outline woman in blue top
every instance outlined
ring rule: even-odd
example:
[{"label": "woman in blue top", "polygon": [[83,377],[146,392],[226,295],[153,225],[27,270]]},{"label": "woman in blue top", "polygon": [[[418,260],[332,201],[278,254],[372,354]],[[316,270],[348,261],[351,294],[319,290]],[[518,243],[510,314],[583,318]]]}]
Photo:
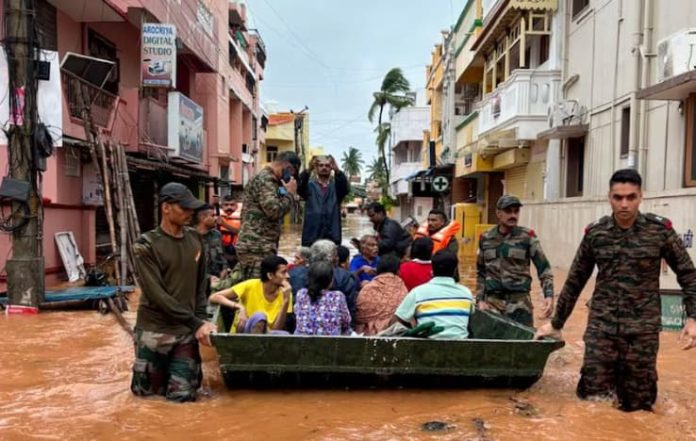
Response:
[{"label": "woman in blue top", "polygon": [[359,280],[361,288],[375,277],[376,273],[376,269],[380,261],[378,254],[379,249],[377,239],[374,235],[364,235],[360,241],[360,248],[361,254],[355,256],[352,260],[350,266],[350,270]]}]

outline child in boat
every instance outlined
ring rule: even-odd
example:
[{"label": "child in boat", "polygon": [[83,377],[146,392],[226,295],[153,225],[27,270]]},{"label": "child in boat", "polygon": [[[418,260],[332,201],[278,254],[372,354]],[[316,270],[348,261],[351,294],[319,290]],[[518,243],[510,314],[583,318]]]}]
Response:
[{"label": "child in boat", "polygon": [[288,280],[287,260],[278,256],[267,256],[261,263],[261,279],[250,279],[235,285],[230,288],[212,294],[209,300],[213,303],[222,305],[237,311],[234,321],[230,330],[231,333],[244,332],[247,319],[257,313],[265,314],[268,326],[271,331],[284,329],[289,314],[293,313],[292,290]]},{"label": "child in boat", "polygon": [[334,269],[330,262],[321,261],[310,264],[308,278],[308,287],[299,290],[295,305],[296,326],[295,335],[327,335],[334,336],[351,334],[351,319],[344,293],[332,289]]}]

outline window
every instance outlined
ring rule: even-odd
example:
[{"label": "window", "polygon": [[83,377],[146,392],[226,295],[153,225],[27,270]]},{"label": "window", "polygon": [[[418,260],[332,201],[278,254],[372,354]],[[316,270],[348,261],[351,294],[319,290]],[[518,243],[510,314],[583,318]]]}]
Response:
[{"label": "window", "polygon": [[696,187],[696,94],[692,94],[688,99],[686,105],[686,129],[685,160],[684,183],[686,187]]},{"label": "window", "polygon": [[57,27],[56,8],[45,0],[38,0],[35,4],[34,8],[36,16],[36,26],[39,42],[42,49],[56,51],[58,50],[57,45]]},{"label": "window", "polygon": [[276,146],[267,146],[266,151],[267,151],[266,156],[266,162],[273,162],[276,158],[278,154],[278,147]]},{"label": "window", "polygon": [[571,0],[572,4],[572,15],[574,19],[576,17],[589,6],[589,0]]},{"label": "window", "polygon": [[89,55],[93,57],[113,61],[116,63],[108,79],[104,85],[103,89],[114,94],[118,94],[119,84],[119,69],[120,71],[119,60],[117,54],[116,46],[111,42],[97,33],[90,29],[88,32],[88,43]]},{"label": "window", "polygon": [[569,138],[566,142],[567,151],[566,186],[566,197],[571,197],[582,196],[583,192],[584,161],[585,141],[585,137],[578,138]]},{"label": "window", "polygon": [[550,35],[541,35],[539,43],[539,57],[538,66],[544,63],[548,60],[550,52]]},{"label": "window", "polygon": [[629,152],[630,128],[630,119],[631,111],[630,107],[626,107],[622,109],[621,120],[621,134],[620,153],[621,157],[627,157]]}]

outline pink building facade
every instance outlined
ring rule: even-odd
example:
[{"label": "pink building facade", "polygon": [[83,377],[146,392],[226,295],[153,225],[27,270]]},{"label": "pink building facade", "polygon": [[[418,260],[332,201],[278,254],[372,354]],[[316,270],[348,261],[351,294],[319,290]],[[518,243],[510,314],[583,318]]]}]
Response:
[{"label": "pink building facade", "polygon": [[[131,182],[140,225],[143,232],[157,225],[156,195],[160,186],[174,180],[185,183],[201,198],[208,199],[213,193],[224,194],[243,188],[244,179],[254,173],[259,142],[263,140],[259,99],[259,85],[262,80],[266,56],[263,42],[257,33],[246,30],[246,7],[223,0],[35,0],[37,22],[42,48],[58,52],[54,62],[61,63],[69,52],[116,62],[116,68],[101,88],[88,83],[93,121],[103,138],[123,144],[127,152]],[[105,210],[91,197],[94,172],[90,165],[84,126],[76,98],[77,87],[89,79],[61,68],[62,120],[62,144],[48,160],[43,182],[45,214],[43,246],[48,286],[64,279],[65,273],[54,239],[55,232],[72,231],[86,263],[92,265],[111,252]],[[141,31],[144,23],[173,24],[176,28],[176,88],[145,88],[141,86]],[[203,116],[200,160],[173,157],[170,146],[168,110],[172,104],[168,92],[176,92],[201,107]],[[2,234],[0,238],[0,270],[11,255],[11,236]],[[0,170],[7,170],[7,146],[0,144]],[[0,292],[6,288],[6,273],[0,273]]]}]

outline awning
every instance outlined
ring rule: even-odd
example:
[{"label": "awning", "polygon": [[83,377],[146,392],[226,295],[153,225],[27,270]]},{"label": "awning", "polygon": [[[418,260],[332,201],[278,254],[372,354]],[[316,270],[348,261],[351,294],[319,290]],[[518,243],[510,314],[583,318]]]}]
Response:
[{"label": "awning", "polygon": [[537,135],[537,139],[559,139],[574,138],[581,137],[587,134],[589,128],[589,124],[577,124],[573,125],[567,125],[555,127],[541,132]]},{"label": "awning", "polygon": [[409,181],[426,178],[432,175],[435,169],[433,168],[428,168],[430,169],[420,170],[407,176],[408,177],[402,178],[406,181]]},{"label": "awning", "polygon": [[657,84],[638,91],[636,95],[636,99],[655,100],[676,100],[678,101],[686,99],[690,94],[696,92],[696,69],[677,75]]},{"label": "awning", "polygon": [[127,155],[127,162],[129,169],[132,167],[134,168],[154,171],[159,170],[168,171],[168,172],[191,177],[206,181],[216,181],[218,178],[210,176],[201,170],[195,170],[176,164],[150,160]]}]

